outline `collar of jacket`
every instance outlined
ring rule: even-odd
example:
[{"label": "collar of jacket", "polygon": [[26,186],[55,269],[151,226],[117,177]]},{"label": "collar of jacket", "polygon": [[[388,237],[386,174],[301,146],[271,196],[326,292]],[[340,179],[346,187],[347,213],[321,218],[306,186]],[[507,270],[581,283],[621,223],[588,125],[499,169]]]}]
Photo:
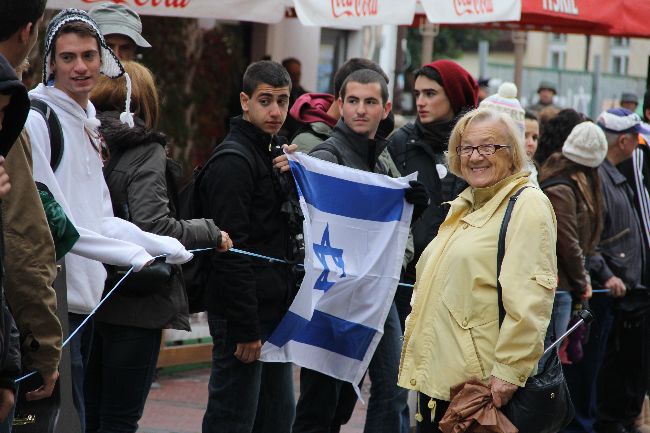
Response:
[{"label": "collar of jacket", "polygon": [[423,124],[418,117],[414,123],[416,132],[420,139],[420,145],[429,147],[432,152],[440,153],[441,152],[447,151],[449,138],[454,127],[457,122],[457,117],[449,121],[437,122],[432,122],[427,124]]},{"label": "collar of jacket", "polygon": [[387,146],[387,141],[381,137],[377,137],[370,139],[361,134],[357,134],[349,128],[341,118],[337,123],[332,132],[331,136],[349,146],[351,150],[357,154],[366,161],[371,171],[373,171],[379,156]]},{"label": "collar of jacket", "polygon": [[105,111],[97,113],[97,117],[101,122],[100,131],[111,151],[115,148],[119,148],[124,150],[152,143],[157,143],[164,147],[168,143],[165,135],[153,129],[147,128],[143,120],[138,117],[134,117],[135,126],[131,127],[122,123],[119,117],[120,113],[116,111]]},{"label": "collar of jacket", "polygon": [[464,208],[468,213],[462,217],[462,221],[475,227],[481,227],[489,221],[504,201],[508,199],[517,190],[529,182],[528,177],[530,173],[526,171],[523,171],[509,176],[490,187],[484,188],[474,188],[470,187],[466,188],[452,204],[452,212],[454,212],[454,207],[458,207],[456,211],[460,210],[458,206]]},{"label": "collar of jacket", "polygon": [[601,165],[603,170],[610,178],[614,184],[619,185],[627,182],[626,178],[617,168],[606,159],[605,159]]},{"label": "collar of jacket", "polygon": [[246,120],[241,115],[231,118],[230,123],[230,133],[243,135],[250,142],[261,149],[266,153],[270,152],[274,135],[266,133],[252,123]]}]

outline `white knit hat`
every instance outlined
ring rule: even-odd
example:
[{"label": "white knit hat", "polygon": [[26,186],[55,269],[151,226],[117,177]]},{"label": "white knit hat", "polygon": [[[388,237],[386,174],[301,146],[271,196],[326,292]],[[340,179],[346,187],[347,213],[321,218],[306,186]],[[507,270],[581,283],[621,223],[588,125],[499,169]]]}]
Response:
[{"label": "white knit hat", "polygon": [[125,112],[121,114],[120,119],[125,123],[132,127],[134,126],[133,115],[130,111],[131,85],[129,76],[126,73],[123,66],[117,57],[108,46],[96,22],[90,17],[86,11],[73,8],[69,8],[61,11],[51,20],[47,28],[45,38],[45,52],[43,62],[43,70],[42,79],[44,84],[48,83],[52,77],[52,72],[50,67],[53,45],[55,39],[62,26],[70,22],[82,22],[88,25],[97,33],[99,40],[99,48],[101,59],[101,65],[100,72],[104,75],[112,79],[125,75],[127,84],[127,96]]},{"label": "white knit hat", "polygon": [[525,112],[517,98],[517,88],[515,84],[510,82],[505,82],[500,85],[497,93],[486,98],[479,104],[479,107],[492,109],[509,115],[521,129],[522,133],[525,129]]},{"label": "white knit hat", "polygon": [[580,123],[574,127],[564,143],[562,149],[562,154],[568,159],[579,164],[589,167],[598,167],[603,161],[607,154],[608,144],[604,133],[600,127],[590,121]]}]

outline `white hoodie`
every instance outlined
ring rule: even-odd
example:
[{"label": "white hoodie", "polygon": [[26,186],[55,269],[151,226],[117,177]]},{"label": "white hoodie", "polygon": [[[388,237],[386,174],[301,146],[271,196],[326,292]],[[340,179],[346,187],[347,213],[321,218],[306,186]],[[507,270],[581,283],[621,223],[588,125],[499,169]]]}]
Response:
[{"label": "white hoodie", "polygon": [[63,131],[63,152],[61,162],[54,174],[50,166],[51,150],[47,125],[42,115],[31,109],[26,125],[33,149],[33,167],[35,180],[46,185],[80,234],[80,238],[65,258],[69,313],[88,314],[99,303],[107,274],[102,263],[134,267],[137,272],[156,255],[167,254],[167,262],[177,264],[188,262],[193,257],[176,239],[144,232],[127,221],[114,217],[109,192],[103,176],[103,164],[99,153],[97,129],[100,123],[96,118],[94,106],[89,102],[85,110],[65,93],[57,89],[41,84],[30,92],[30,99],[42,99],[56,112]]}]

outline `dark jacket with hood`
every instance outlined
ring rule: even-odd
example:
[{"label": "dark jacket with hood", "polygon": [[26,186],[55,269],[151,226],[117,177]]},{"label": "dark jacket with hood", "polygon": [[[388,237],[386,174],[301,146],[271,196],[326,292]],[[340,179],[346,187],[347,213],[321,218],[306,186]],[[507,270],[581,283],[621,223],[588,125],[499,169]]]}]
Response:
[{"label": "dark jacket with hood", "polygon": [[441,78],[441,85],[444,89],[456,118],[448,122],[435,122],[424,125],[417,119],[414,124],[408,124],[393,134],[389,142],[388,149],[402,176],[418,171],[418,181],[425,185],[431,201],[429,206],[412,226],[415,249],[415,256],[407,268],[405,278],[410,282],[415,281],[415,266],[422,252],[437,234],[449,208],[444,203],[452,201],[467,185],[464,181],[449,172],[446,155],[449,137],[458,118],[466,111],[476,107],[477,103],[478,84],[468,72],[455,62],[447,60],[438,60],[424,66],[436,70]]},{"label": "dark jacket with hood", "polygon": [[[227,146],[249,156],[226,153],[216,158],[206,167],[204,176],[197,187],[202,215],[207,218],[212,218],[219,227],[228,232],[236,248],[271,257],[293,259],[288,220],[282,210],[282,205],[287,199],[273,171],[271,149],[281,143],[279,138],[266,133],[250,122],[239,116],[231,119],[229,135],[216,147]],[[228,339],[237,343],[256,341],[263,338],[260,325],[274,326],[281,320],[291,303],[295,294],[295,278],[289,265],[277,263],[234,253],[212,255],[208,283],[208,313],[218,319],[226,320]]]},{"label": "dark jacket with hood", "polygon": [[[4,111],[4,118],[0,132],[0,153],[5,157],[21,133],[29,111],[29,102],[26,90],[17,78],[14,70],[5,58],[0,55],[0,93],[12,96],[9,104]],[[20,372],[20,350],[19,333],[6,301],[4,287],[0,287],[0,388],[8,388],[15,391],[15,380]],[[4,263],[5,249],[4,236],[0,238],[0,260]],[[0,276],[4,285],[4,277],[2,267],[0,262]]]},{"label": "dark jacket with hood", "polygon": [[[147,128],[140,119],[136,119],[136,127],[130,128],[120,122],[118,112],[103,112],[97,116],[101,123],[100,131],[109,147],[111,157],[118,157],[119,161],[108,175],[106,181],[110,192],[115,215],[130,221],[146,232],[177,238],[187,249],[215,247],[220,243],[221,232],[212,221],[204,219],[176,220],[175,193],[178,180],[174,175],[180,175],[180,167],[167,158],[165,148],[166,138],[158,132]],[[168,328],[190,330],[187,296],[185,292],[179,266],[174,266],[171,282],[155,293],[142,296],[125,296],[117,290],[96,314],[96,320],[107,323],[151,329]],[[174,166],[179,168],[174,173]]]}]

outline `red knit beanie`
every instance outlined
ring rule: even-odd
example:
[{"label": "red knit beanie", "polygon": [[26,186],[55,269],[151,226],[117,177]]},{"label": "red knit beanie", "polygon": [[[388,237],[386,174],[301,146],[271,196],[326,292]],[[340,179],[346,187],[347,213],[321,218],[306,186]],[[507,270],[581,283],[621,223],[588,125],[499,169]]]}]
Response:
[{"label": "red knit beanie", "polygon": [[463,110],[476,108],[478,101],[478,84],[471,74],[457,63],[449,60],[437,60],[426,65],[423,67],[429,67],[437,71],[441,77],[442,85],[449,100],[454,113],[457,115]]}]

